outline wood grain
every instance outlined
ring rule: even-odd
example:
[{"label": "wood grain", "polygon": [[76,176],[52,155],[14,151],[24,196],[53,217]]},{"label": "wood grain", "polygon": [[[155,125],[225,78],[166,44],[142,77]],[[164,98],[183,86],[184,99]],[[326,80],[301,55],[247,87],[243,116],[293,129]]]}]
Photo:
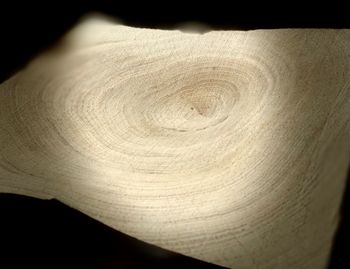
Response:
[{"label": "wood grain", "polygon": [[325,268],[338,220],[338,213],[350,158],[350,30],[289,29],[245,31],[214,31],[203,34],[188,34],[183,32],[132,28],[94,20],[83,23],[72,31],[54,48],[35,59],[22,71],[0,85],[0,191],[28,195],[44,199],[55,198],[120,231],[155,245],[213,263],[234,268]]}]

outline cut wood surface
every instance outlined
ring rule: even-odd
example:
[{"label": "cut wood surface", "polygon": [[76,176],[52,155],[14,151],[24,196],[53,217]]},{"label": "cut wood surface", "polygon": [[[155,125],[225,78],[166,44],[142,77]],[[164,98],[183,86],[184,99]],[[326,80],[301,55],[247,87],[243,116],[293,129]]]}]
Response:
[{"label": "cut wood surface", "polygon": [[344,188],[350,153],[350,30],[289,29],[242,31],[213,31],[203,34],[193,34],[171,31],[134,28],[91,19],[80,24],[53,48],[36,58],[24,69],[0,85],[0,192],[23,194],[46,199],[55,198],[122,232],[155,245],[206,261],[236,269],[267,268],[320,269],[326,267],[339,216],[339,208]]}]

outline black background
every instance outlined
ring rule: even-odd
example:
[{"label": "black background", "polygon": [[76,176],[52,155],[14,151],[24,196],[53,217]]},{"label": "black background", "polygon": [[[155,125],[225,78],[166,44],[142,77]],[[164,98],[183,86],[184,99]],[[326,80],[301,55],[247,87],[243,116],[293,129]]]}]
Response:
[{"label": "black background", "polygon": [[[228,5],[216,0],[209,3],[172,2],[154,3],[146,2],[142,4],[135,2],[79,0],[62,0],[60,1],[2,1],[0,5],[0,81],[4,80],[27,64],[29,60],[54,43],[86,13],[96,11],[115,17],[129,26],[171,29],[180,23],[188,21],[195,21],[203,23],[214,29],[294,28],[350,28],[350,18],[347,7],[334,4],[335,8],[326,2],[317,4],[310,8],[302,4],[292,3],[287,1],[280,5],[276,3],[270,6],[265,3],[258,5],[252,2],[248,3],[232,1]],[[160,249],[131,238],[89,218],[78,212],[65,206],[57,201],[45,201],[21,196],[0,194],[0,269],[15,268],[75,268],[221,268],[216,266]],[[348,186],[342,208],[343,219],[337,234],[329,269],[341,269],[350,268],[350,263],[347,258],[349,239],[350,188]]]}]

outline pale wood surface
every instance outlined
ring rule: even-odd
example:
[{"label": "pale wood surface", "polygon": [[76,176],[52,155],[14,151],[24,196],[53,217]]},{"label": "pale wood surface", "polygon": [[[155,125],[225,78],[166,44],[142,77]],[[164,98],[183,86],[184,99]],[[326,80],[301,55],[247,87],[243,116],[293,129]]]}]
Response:
[{"label": "pale wood surface", "polygon": [[338,212],[349,164],[350,139],[350,30],[306,30],[213,31],[202,35],[160,30],[138,29],[95,21],[90,21],[75,29],[55,48],[34,60],[27,68],[0,85],[0,191],[28,195],[40,198],[55,198],[118,230],[150,243],[200,259],[221,265],[240,269],[263,268],[299,268],[318,269],[325,268],[338,218]]}]

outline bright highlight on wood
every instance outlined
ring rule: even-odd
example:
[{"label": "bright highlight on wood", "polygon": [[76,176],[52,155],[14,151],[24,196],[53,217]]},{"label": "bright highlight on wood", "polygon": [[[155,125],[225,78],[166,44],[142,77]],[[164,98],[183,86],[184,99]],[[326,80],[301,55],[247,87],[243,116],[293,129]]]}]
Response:
[{"label": "bright highlight on wood", "polygon": [[57,46],[34,60],[22,71],[0,85],[0,192],[16,193],[42,198],[55,198],[120,231],[155,245],[206,261],[233,268],[245,269],[260,268],[298,268],[325,269],[338,219],[338,212],[344,188],[350,153],[350,30],[291,29],[246,31],[214,31],[203,34],[191,34],[174,31],[139,29],[92,20],[83,23],[68,34]]}]

